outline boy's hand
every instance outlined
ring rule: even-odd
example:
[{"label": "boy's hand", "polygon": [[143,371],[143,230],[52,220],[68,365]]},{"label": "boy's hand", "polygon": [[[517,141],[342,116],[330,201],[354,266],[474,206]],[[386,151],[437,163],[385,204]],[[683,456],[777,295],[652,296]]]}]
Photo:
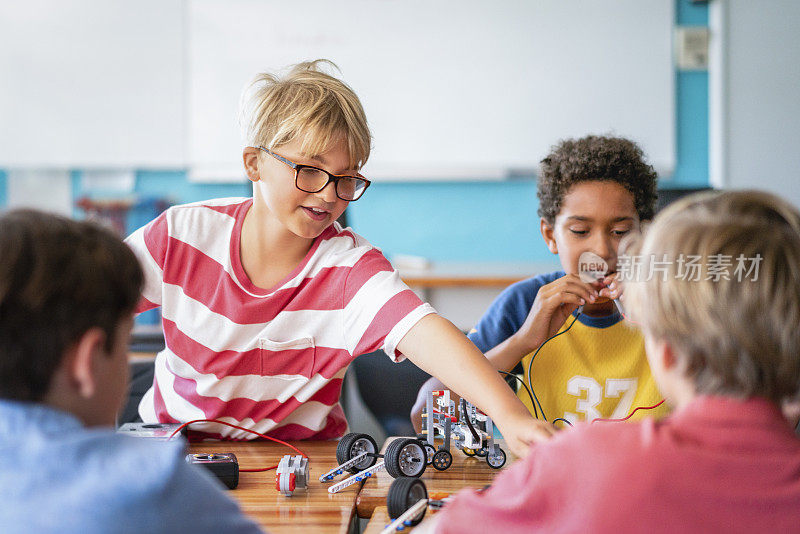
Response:
[{"label": "boy's hand", "polygon": [[534,419],[529,416],[510,422],[504,421],[502,425],[497,424],[509,449],[519,458],[524,458],[530,451],[532,444],[548,441],[558,431],[553,424],[545,421]]},{"label": "boy's hand", "polygon": [[[568,274],[540,288],[526,320],[515,336],[524,341],[526,354],[535,350],[550,337],[557,333],[572,312],[580,306],[589,303],[593,303],[600,297],[600,293],[589,284],[581,280],[577,275]],[[602,288],[607,291],[611,288]]]}]

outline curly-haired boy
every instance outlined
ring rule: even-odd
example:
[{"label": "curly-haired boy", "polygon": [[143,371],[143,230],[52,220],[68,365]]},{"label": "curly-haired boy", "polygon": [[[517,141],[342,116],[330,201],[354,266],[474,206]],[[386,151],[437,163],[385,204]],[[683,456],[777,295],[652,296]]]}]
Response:
[{"label": "curly-haired boy", "polygon": [[[469,336],[499,370],[507,372],[521,364],[525,384],[533,387],[531,393],[519,386],[518,395],[532,413],[550,421],[560,418],[572,423],[583,420],[626,417],[634,408],[656,405],[661,398],[647,363],[643,339],[640,333],[627,326],[613,301],[622,295],[616,278],[618,246],[624,237],[639,230],[641,223],[653,217],[656,198],[656,174],[636,144],[624,138],[591,135],[578,139],[563,140],[542,160],[538,186],[540,230],[550,251],[558,256],[563,270],[533,277],[511,285],[496,299]],[[432,378],[421,389],[417,402],[420,407],[427,391],[442,387]],[[581,263],[592,257],[593,272],[581,273]],[[567,334],[548,340],[566,329]],[[666,410],[662,407],[654,410],[660,414]]]}]

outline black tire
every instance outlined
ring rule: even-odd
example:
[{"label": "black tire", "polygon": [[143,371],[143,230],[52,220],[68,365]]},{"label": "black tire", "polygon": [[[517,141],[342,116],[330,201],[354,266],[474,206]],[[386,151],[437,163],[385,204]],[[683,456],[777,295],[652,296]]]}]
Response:
[{"label": "black tire", "polygon": [[434,468],[440,471],[443,471],[449,468],[452,464],[453,459],[452,455],[449,451],[445,450],[438,450],[434,455],[432,460],[432,464]]},{"label": "black tire", "polygon": [[485,457],[487,454],[487,448],[484,446],[476,451],[475,454],[479,457]]},{"label": "black tire", "polygon": [[418,440],[410,438],[398,438],[391,442],[387,447],[384,457],[386,471],[394,478],[405,477],[419,477],[425,470],[427,466],[427,457],[425,448],[423,443]]},{"label": "black tire", "polygon": [[432,445],[426,441],[422,440],[426,453],[427,464],[430,465],[436,452],[436,448]]},{"label": "black tire", "polygon": [[506,462],[506,453],[500,447],[496,447],[495,452],[489,451],[486,457],[487,464],[494,469],[500,469]]},{"label": "black tire", "polygon": [[474,449],[466,448],[466,447],[462,449],[463,453],[468,456],[471,457],[476,455],[476,453]]},{"label": "black tire", "polygon": [[[419,501],[428,497],[427,490],[423,481],[417,478],[409,477],[399,477],[392,482],[387,495],[387,504],[388,512],[391,518],[394,520]],[[427,507],[420,514],[409,522],[413,526],[421,522],[424,517]]]},{"label": "black tire", "polygon": [[[377,453],[378,449],[376,442],[372,437],[366,434],[354,433],[349,433],[342,437],[337,446],[336,453],[337,463],[342,464],[364,452]],[[356,473],[369,467],[376,463],[377,458],[373,456],[369,456],[346,470],[352,473]]]}]

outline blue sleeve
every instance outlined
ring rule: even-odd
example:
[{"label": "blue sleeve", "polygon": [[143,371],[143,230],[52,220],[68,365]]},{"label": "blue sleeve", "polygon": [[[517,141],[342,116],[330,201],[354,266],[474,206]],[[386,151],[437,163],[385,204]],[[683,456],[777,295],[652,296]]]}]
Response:
[{"label": "blue sleeve", "polygon": [[494,301],[473,330],[468,336],[473,343],[484,353],[490,350],[516,333],[523,324],[529,313],[538,292],[541,287],[563,276],[564,272],[555,272],[538,276],[515,283],[505,289]]},{"label": "blue sleeve", "polygon": [[220,482],[208,472],[197,466],[186,464],[182,453],[174,461],[170,476],[165,479],[159,499],[154,505],[161,508],[160,523],[152,532],[191,532],[195,534],[215,534],[223,532],[227,534],[260,534],[264,531],[242,512],[236,502],[228,495]]}]

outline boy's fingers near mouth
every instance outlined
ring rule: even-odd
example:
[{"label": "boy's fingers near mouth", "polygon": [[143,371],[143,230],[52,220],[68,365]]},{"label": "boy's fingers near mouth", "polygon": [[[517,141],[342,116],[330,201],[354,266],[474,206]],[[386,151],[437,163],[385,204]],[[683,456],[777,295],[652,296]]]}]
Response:
[{"label": "boy's fingers near mouth", "polygon": [[613,288],[613,290],[610,286],[605,288],[600,291],[600,299],[598,299],[598,302],[602,301],[606,301],[610,299],[615,299],[620,297],[621,291],[617,288]]},{"label": "boy's fingers near mouth", "polygon": [[599,294],[597,289],[586,283],[581,281],[577,278],[573,279],[565,277],[557,283],[554,283],[544,287],[541,291],[543,298],[554,299],[554,304],[560,304],[566,302],[573,302],[572,295],[576,296],[583,299],[587,302],[593,302]]},{"label": "boy's fingers near mouth", "polygon": [[604,279],[604,283],[605,287],[600,291],[600,295],[609,299],[614,299],[619,298],[622,293],[622,288],[616,277],[616,273],[613,273]]},{"label": "boy's fingers near mouth", "polygon": [[565,279],[564,283],[564,287],[570,289],[570,291],[583,297],[587,298],[594,294],[595,297],[599,295],[599,290],[604,286],[596,282],[589,283],[584,281],[577,277]]}]

